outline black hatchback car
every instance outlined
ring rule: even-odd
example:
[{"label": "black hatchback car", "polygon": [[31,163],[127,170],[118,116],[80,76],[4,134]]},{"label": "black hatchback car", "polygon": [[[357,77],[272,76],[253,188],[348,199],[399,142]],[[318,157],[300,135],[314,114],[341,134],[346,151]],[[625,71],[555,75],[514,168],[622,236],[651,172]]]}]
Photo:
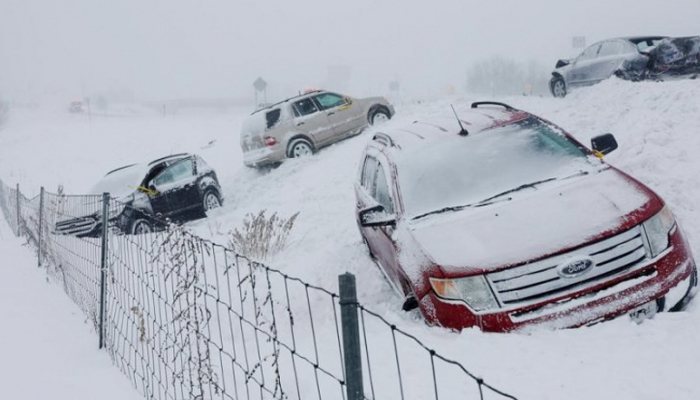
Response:
[{"label": "black hatchback car", "polygon": [[[177,223],[182,223],[207,216],[205,211],[220,207],[223,203],[222,191],[215,172],[199,155],[177,154],[158,159],[146,164],[132,164],[110,171],[90,192],[96,195],[108,192],[115,201],[109,206],[109,223],[125,234],[137,234],[148,233],[160,227],[167,220]],[[82,217],[65,219],[56,223],[55,230],[57,234],[74,235],[80,237],[96,237],[102,232],[101,219],[101,211],[96,211]],[[93,205],[91,211],[101,208]]]}]

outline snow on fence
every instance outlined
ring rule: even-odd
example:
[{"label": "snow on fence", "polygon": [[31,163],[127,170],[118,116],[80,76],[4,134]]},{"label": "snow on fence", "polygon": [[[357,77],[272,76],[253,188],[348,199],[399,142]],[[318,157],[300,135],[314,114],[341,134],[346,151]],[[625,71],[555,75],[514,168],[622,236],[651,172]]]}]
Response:
[{"label": "snow on fence", "polygon": [[342,399],[516,399],[489,385],[458,363],[436,353],[416,338],[356,301],[353,275],[339,276],[341,296],[248,259],[227,248],[195,236],[180,227],[163,223],[163,229],[148,234],[124,235],[118,217],[127,206],[105,196],[73,196],[43,192],[31,199],[0,181],[0,209],[15,233],[24,237],[36,249],[39,263],[53,280],[62,285],[68,296],[81,308],[98,333],[100,346],[109,352],[113,361],[148,399]]}]

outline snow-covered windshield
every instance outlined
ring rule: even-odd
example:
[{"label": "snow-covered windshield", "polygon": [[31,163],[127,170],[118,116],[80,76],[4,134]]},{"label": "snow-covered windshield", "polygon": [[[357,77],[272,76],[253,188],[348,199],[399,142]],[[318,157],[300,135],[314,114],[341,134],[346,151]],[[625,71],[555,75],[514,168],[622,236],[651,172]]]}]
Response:
[{"label": "snow-covered windshield", "polygon": [[496,128],[466,137],[455,137],[410,153],[398,160],[397,165],[399,183],[407,215],[415,217],[448,207],[455,207],[476,203],[520,186],[554,178],[566,177],[593,168],[585,152],[553,127],[533,117],[507,126]]},{"label": "snow-covered windshield", "polygon": [[145,177],[144,166],[139,164],[135,164],[110,172],[95,185],[91,190],[91,194],[101,194],[107,192],[114,198],[121,198],[133,193]]}]

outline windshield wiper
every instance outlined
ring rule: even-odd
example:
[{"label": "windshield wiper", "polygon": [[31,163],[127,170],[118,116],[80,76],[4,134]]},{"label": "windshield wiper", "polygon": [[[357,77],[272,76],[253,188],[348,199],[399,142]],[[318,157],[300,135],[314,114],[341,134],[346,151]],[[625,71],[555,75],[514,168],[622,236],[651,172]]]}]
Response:
[{"label": "windshield wiper", "polygon": [[490,202],[490,201],[508,194],[520,191],[529,188],[533,188],[537,185],[555,180],[560,178],[550,178],[538,181],[521,185],[512,189],[507,190],[482,200],[475,204],[480,205]]},{"label": "windshield wiper", "polygon": [[[528,188],[532,188],[538,185],[548,182],[561,179],[561,180],[583,175],[587,175],[589,171],[579,171],[581,172],[565,177],[555,177],[542,180],[521,185],[517,187],[497,194],[477,202],[464,205],[445,207],[441,209],[425,213],[414,217],[413,220],[421,219],[427,216],[448,212],[460,211],[466,208],[475,207],[480,207],[489,205],[495,203],[494,200],[505,195],[519,191]],[[512,199],[510,197],[502,201],[508,201]]]}]

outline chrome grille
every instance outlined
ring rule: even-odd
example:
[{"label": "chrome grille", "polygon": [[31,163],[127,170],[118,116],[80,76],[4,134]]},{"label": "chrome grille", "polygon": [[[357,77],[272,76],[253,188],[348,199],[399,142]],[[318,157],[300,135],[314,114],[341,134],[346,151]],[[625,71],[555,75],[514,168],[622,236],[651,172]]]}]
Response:
[{"label": "chrome grille", "polygon": [[56,223],[56,233],[64,235],[80,235],[85,234],[93,230],[97,224],[97,220],[91,217],[81,217],[59,222]]},{"label": "chrome grille", "polygon": [[[522,306],[557,296],[569,290],[579,290],[594,285],[607,278],[613,277],[630,269],[647,258],[641,227],[637,226],[626,232],[567,253],[506,270],[487,274],[487,278],[500,302],[504,307],[515,306]],[[571,277],[561,277],[556,268],[576,257],[590,257],[594,263],[594,267],[583,275]]]}]

